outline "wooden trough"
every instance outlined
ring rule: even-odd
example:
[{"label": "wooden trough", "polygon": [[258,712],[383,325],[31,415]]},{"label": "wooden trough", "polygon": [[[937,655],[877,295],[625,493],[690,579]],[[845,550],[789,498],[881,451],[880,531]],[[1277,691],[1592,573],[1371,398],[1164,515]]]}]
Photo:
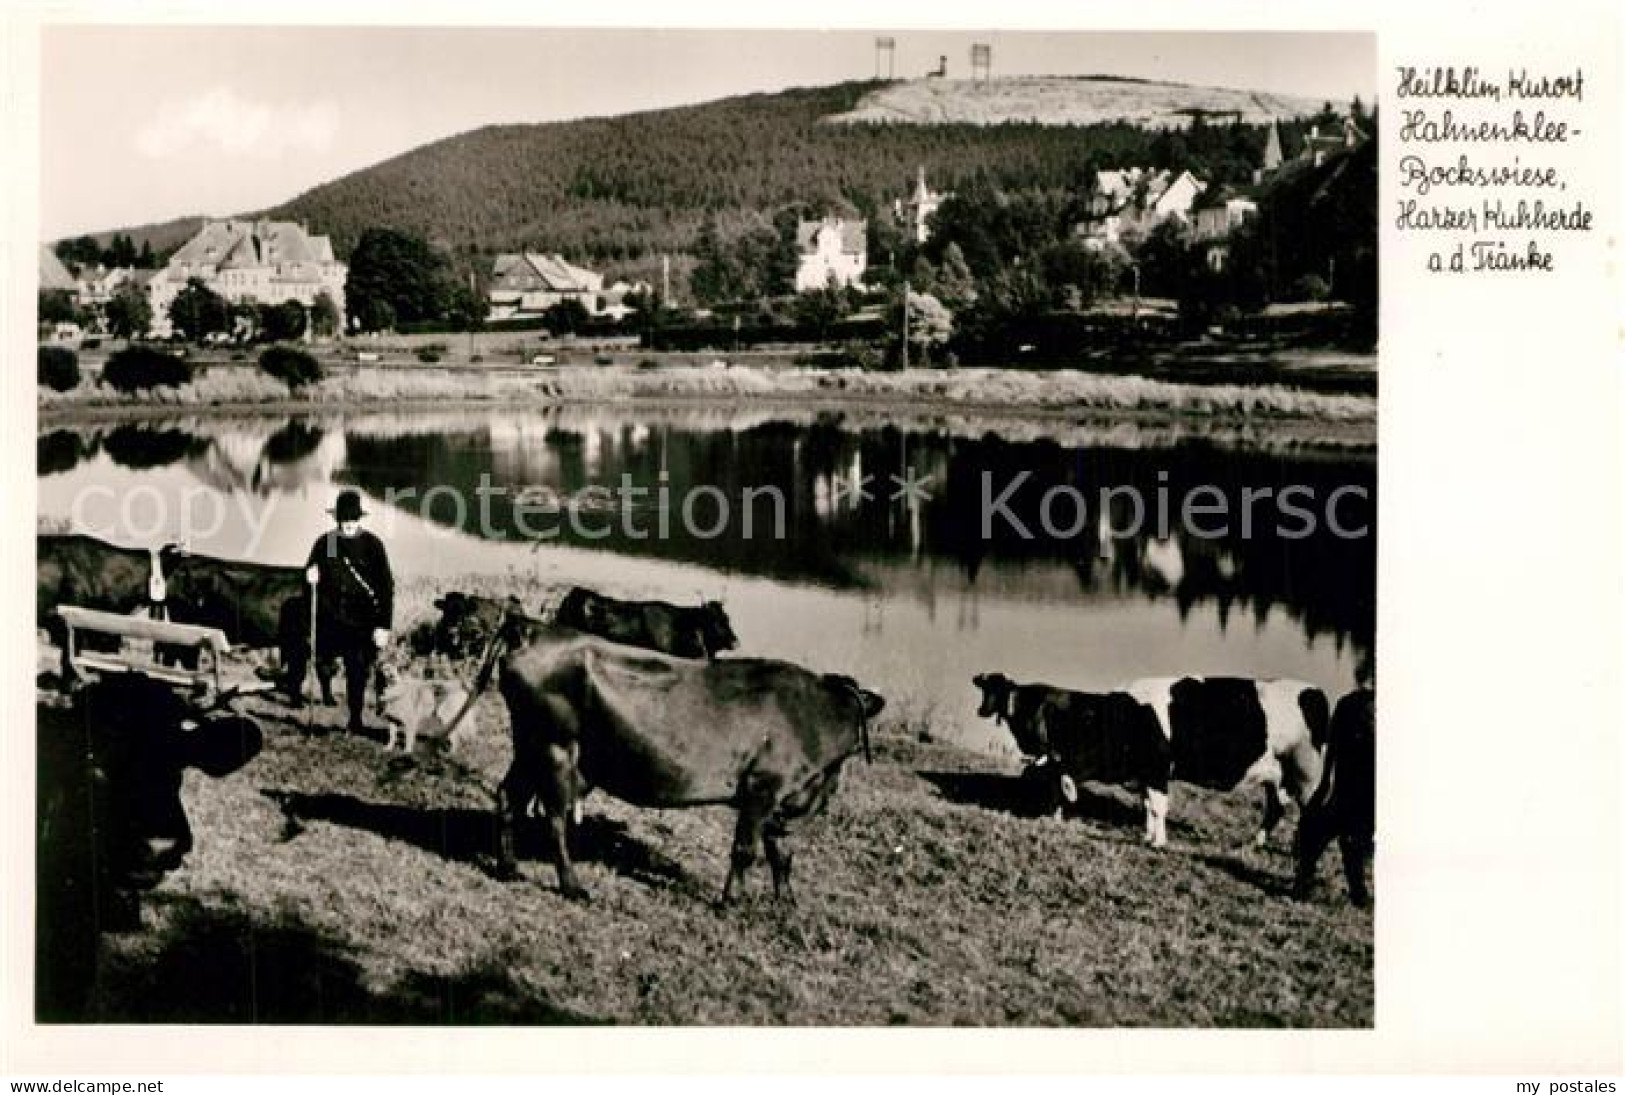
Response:
[{"label": "wooden trough", "polygon": [[[97,610],[65,604],[55,610],[66,626],[66,660],[73,673],[82,677],[111,672],[138,672],[161,681],[191,688],[211,687],[217,696],[238,695],[270,689],[274,685],[252,678],[231,682],[224,680],[224,656],[232,647],[225,633],[219,629]],[[150,641],[152,648],[148,653],[132,650],[122,641],[117,652],[106,653],[79,650],[80,633],[85,632],[117,636],[122,640]],[[191,648],[198,652],[197,669],[158,663],[155,654],[160,646]]]}]

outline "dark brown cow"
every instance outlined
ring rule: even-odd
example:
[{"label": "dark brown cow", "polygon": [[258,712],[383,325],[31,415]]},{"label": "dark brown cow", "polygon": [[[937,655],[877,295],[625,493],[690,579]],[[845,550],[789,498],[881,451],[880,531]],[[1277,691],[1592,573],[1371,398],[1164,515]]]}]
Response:
[{"label": "dark brown cow", "polygon": [[428,648],[414,651],[420,655],[443,654],[453,658],[461,658],[481,653],[505,623],[522,636],[528,625],[544,626],[541,620],[523,615],[521,604],[517,597],[499,598],[460,592],[449,592],[434,600],[433,605],[441,614],[428,636]]},{"label": "dark brown cow", "polygon": [[[152,554],[147,550],[121,547],[85,534],[43,534],[37,536],[36,620],[39,627],[45,628],[53,643],[64,652],[64,677],[69,672],[66,662],[66,625],[54,614],[57,607],[68,604],[126,615],[153,604],[151,594],[162,591],[152,585]],[[84,636],[85,646],[95,646],[99,638],[95,636]],[[116,636],[109,641],[116,648]]]},{"label": "dark brown cow", "polygon": [[140,928],[139,893],[156,885],[165,873],[178,867],[194,843],[180,794],[183,772],[191,767],[217,778],[238,770],[258,753],[263,741],[258,727],[248,718],[208,715],[190,708],[169,686],[134,673],[110,676],[80,688],[71,707],[42,705],[38,709],[36,947],[36,1016],[43,1023],[81,1020],[86,994],[94,977],[99,933]]},{"label": "dark brown cow", "polygon": [[1363,907],[1370,900],[1365,875],[1374,847],[1375,811],[1375,694],[1370,688],[1359,688],[1342,697],[1331,718],[1321,783],[1305,807],[1298,834],[1295,890],[1300,898],[1312,894],[1321,855],[1334,837],[1338,842],[1351,903]]},{"label": "dark brown cow", "polygon": [[586,632],[620,644],[645,648],[681,658],[710,658],[736,647],[739,642],[721,602],[707,601],[697,607],[683,607],[657,601],[623,601],[577,586],[568,592],[559,604],[554,620],[558,625]]},{"label": "dark brown cow", "polygon": [[[163,556],[169,617],[172,621],[221,629],[234,645],[257,649],[276,647],[283,668],[308,658],[310,613],[309,587],[302,567],[273,565],[167,550]],[[336,668],[330,660],[318,660],[317,675],[324,704],[334,703],[331,684]]]},{"label": "dark brown cow", "polygon": [[110,612],[128,613],[148,604],[152,572],[150,552],[142,549],[124,548],[90,536],[78,534],[42,534],[37,536],[37,619],[40,626],[49,627],[55,622],[54,609],[63,604],[73,604]]},{"label": "dark brown cow", "polygon": [[565,826],[581,796],[596,786],[633,805],[659,808],[727,804],[738,810],[730,867],[722,895],[727,902],[763,845],[778,896],[791,898],[791,854],[784,844],[792,822],[819,812],[835,789],[845,761],[868,745],[867,726],[885,701],[847,677],[818,674],[785,662],[751,659],[698,662],[643,652],[564,628],[542,627],[522,641],[506,629],[490,644],[474,689],[477,697],[500,659],[499,685],[510,715],[514,747],[512,764],[498,791],[502,874],[514,873],[514,830],[538,796],[544,807],[561,890],[572,897],[586,896],[569,859]]}]

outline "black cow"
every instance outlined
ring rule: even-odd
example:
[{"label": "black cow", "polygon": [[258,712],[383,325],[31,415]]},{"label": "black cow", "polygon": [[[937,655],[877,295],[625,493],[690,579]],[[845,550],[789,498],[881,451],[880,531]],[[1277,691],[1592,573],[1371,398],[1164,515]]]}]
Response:
[{"label": "black cow", "polygon": [[697,607],[681,607],[658,601],[643,602],[619,600],[576,586],[568,592],[559,604],[554,620],[556,624],[592,634],[620,644],[645,648],[680,658],[710,658],[738,646],[738,640],[721,602],[707,601]]},{"label": "black cow", "polygon": [[1040,710],[1051,700],[1062,700],[1074,693],[1043,683],[1018,684],[1000,672],[973,676],[973,683],[982,693],[977,715],[982,718],[992,718],[1009,729],[1023,755],[1032,758],[1047,758],[1053,753],[1046,736],[1046,727],[1039,717]]},{"label": "black cow", "polygon": [[1370,688],[1359,688],[1341,698],[1331,718],[1321,783],[1305,806],[1298,833],[1295,891],[1302,898],[1313,892],[1319,859],[1334,837],[1338,842],[1351,902],[1362,907],[1370,900],[1365,875],[1374,847],[1375,815],[1375,694]]},{"label": "black cow", "polygon": [[1319,689],[1299,681],[1258,681],[1234,678],[1161,678],[1136,681],[1110,693],[1075,692],[1044,686],[1021,686],[999,673],[973,678],[983,695],[980,713],[1008,723],[1020,749],[1040,765],[1051,764],[1062,797],[1075,799],[1077,782],[1090,781],[1140,786],[1145,802],[1145,841],[1156,847],[1165,847],[1168,785],[1172,778],[1223,791],[1246,785],[1264,786],[1264,818],[1256,841],[1262,845],[1284,813],[1283,800],[1289,796],[1303,804],[1320,781],[1319,746],[1326,727],[1327,701]]},{"label": "black cow", "polygon": [[260,751],[263,737],[253,720],[234,716],[208,716],[193,709],[166,685],[134,673],[111,676],[81,687],[71,706],[39,706],[37,723],[36,1016],[42,1023],[80,1019],[95,969],[99,933],[140,928],[139,893],[156,885],[165,873],[179,866],[194,842],[180,794],[184,769],[192,766],[215,778],[237,771]]},{"label": "black cow", "polygon": [[[884,700],[846,677],[818,674],[788,663],[751,658],[700,662],[647,653],[562,627],[543,627],[520,640],[504,629],[490,645],[473,689],[475,697],[487,685],[500,658],[500,686],[512,723],[514,757],[498,792],[502,874],[514,874],[514,831],[538,796],[546,810],[551,848],[563,893],[584,898],[567,850],[566,826],[581,796],[596,786],[634,805],[659,808],[729,804],[738,810],[730,867],[722,896],[726,903],[763,846],[778,896],[790,898],[791,854],[784,844],[792,822],[820,811],[836,788],[843,765],[860,748],[868,752],[868,722],[883,708]],[[469,708],[452,720],[452,731]]]}]

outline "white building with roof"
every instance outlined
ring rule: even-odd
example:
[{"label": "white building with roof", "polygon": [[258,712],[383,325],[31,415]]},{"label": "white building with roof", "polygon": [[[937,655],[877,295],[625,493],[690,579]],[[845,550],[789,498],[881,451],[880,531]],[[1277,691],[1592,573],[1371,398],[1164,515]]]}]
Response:
[{"label": "white building with roof", "polygon": [[867,225],[863,219],[851,220],[834,217],[826,217],[817,221],[803,221],[799,223],[796,236],[798,263],[795,279],[795,291],[805,292],[832,287],[843,288],[860,284],[866,267]]},{"label": "white building with roof", "polygon": [[515,253],[497,255],[487,294],[490,306],[489,319],[494,320],[524,319],[539,316],[554,305],[569,299],[578,300],[591,315],[600,312],[599,300],[603,290],[603,275],[572,264],[556,254]]},{"label": "white building with roof", "polygon": [[199,279],[214,292],[232,301],[247,299],[264,304],[280,304],[293,299],[309,308],[324,290],[338,309],[342,330],[345,311],[346,264],[336,260],[329,237],[309,235],[299,223],[234,219],[206,223],[198,233],[178,250],[147,285],[153,309],[153,333],[162,336],[170,333],[169,306],[191,279]]},{"label": "white building with roof", "polygon": [[1088,245],[1099,251],[1121,242],[1124,235],[1143,235],[1170,218],[1189,223],[1197,200],[1207,189],[1207,184],[1189,172],[1130,168],[1096,172],[1089,203],[1089,219],[1077,229]]}]

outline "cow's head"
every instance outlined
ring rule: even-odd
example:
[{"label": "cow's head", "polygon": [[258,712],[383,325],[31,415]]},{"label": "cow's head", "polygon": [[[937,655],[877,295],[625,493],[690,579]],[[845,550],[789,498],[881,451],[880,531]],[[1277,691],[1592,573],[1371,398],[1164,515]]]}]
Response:
[{"label": "cow's head", "polygon": [[167,685],[138,674],[122,674],[86,685],[76,699],[77,716],[84,733],[85,749],[81,757],[89,775],[94,822],[93,847],[101,859],[104,883],[116,889],[150,889],[169,871],[179,866],[192,847],[192,834],[180,795],[184,770],[193,767],[216,779],[236,771],[259,753],[264,742],[254,721],[238,716],[207,716],[193,710]]},{"label": "cow's head", "polygon": [[96,974],[97,935],[140,928],[140,895],[183,861],[194,840],[180,795],[184,770],[193,767],[211,776],[224,776],[242,766],[262,748],[261,732],[251,720],[238,717],[208,717],[181,702],[168,687],[136,674],[121,674],[83,686],[72,707],[40,706],[37,725],[39,798],[37,841],[39,922],[36,929],[36,1014],[44,1021],[83,1021],[84,1007]]},{"label": "cow's head", "polygon": [[713,654],[733,649],[739,645],[739,641],[722,603],[717,601],[705,601],[700,608],[700,626],[706,651]]},{"label": "cow's head", "polygon": [[999,721],[1006,722],[1010,720],[1010,699],[1016,687],[1015,683],[1002,673],[978,674],[973,679],[973,684],[981,691],[981,700],[977,717],[987,718],[992,717]]},{"label": "cow's head", "polygon": [[506,602],[494,598],[458,592],[448,592],[434,602],[434,607],[442,613],[434,631],[433,652],[453,657],[461,657],[476,653],[496,631],[510,607],[517,607],[518,601],[511,597]]},{"label": "cow's head", "polygon": [[828,673],[824,678],[826,684],[854,701],[858,710],[860,738],[866,761],[872,761],[869,733],[869,724],[884,709],[885,701],[881,695],[863,687],[854,679],[848,676]]}]

